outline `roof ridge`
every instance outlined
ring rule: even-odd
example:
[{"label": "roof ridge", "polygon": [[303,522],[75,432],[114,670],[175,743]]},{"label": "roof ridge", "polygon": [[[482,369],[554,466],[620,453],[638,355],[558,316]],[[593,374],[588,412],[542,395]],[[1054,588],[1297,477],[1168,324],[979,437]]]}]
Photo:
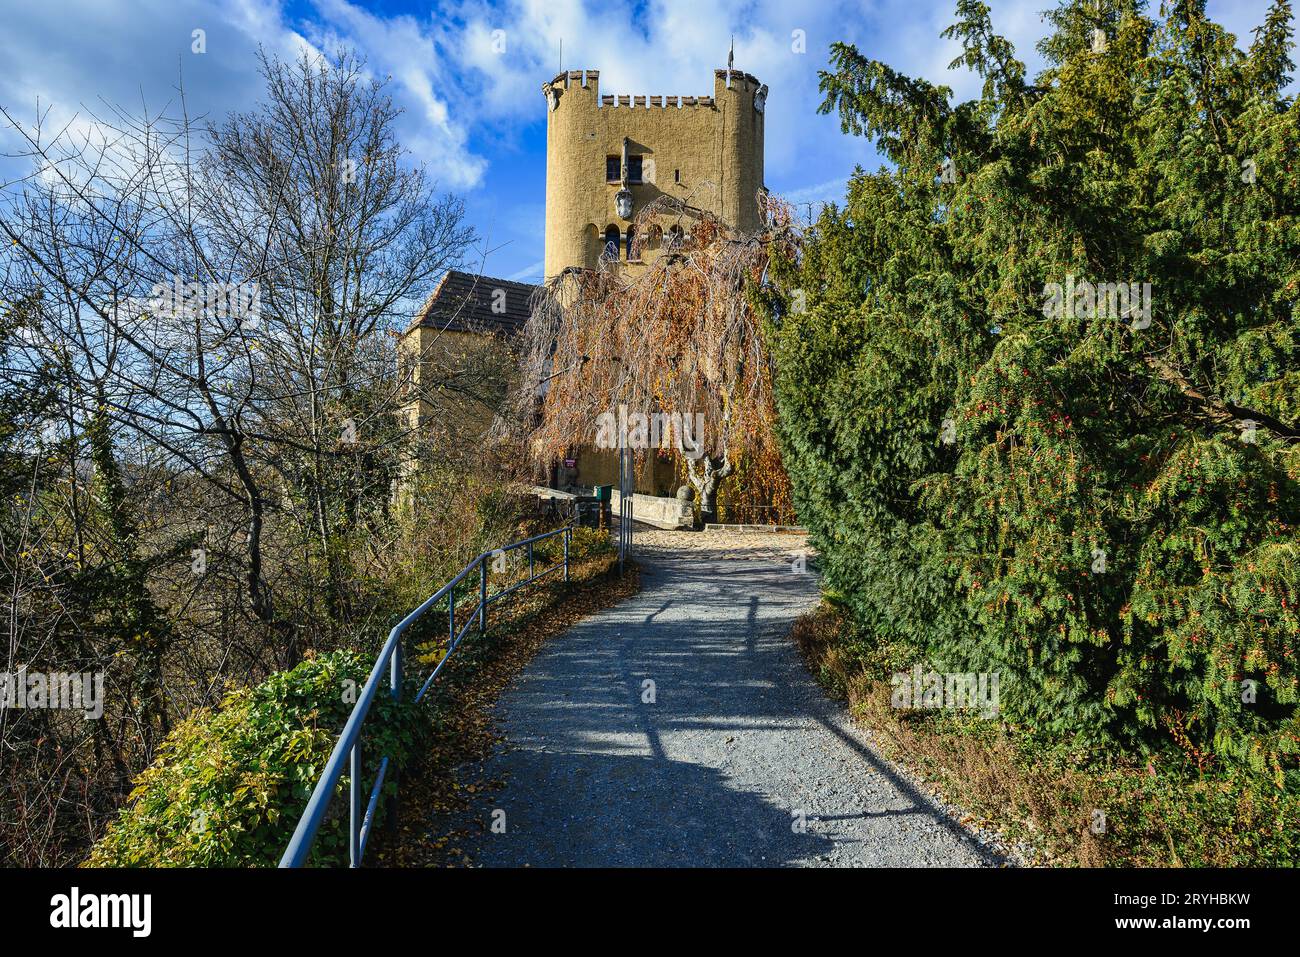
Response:
[{"label": "roof ridge", "polygon": [[[418,327],[437,326],[447,331],[495,334],[516,334],[522,329],[530,313],[530,300],[538,285],[449,268],[444,274],[407,329],[408,333]],[[444,297],[450,297],[442,311],[439,306]],[[498,289],[506,294],[499,301],[495,294]],[[491,304],[487,302],[487,290],[491,290]]]}]

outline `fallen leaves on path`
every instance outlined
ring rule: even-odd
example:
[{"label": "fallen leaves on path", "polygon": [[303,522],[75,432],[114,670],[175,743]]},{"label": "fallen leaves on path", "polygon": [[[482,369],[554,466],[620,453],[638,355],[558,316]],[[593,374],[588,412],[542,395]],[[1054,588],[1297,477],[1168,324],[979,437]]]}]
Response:
[{"label": "fallen leaves on path", "polygon": [[[587,616],[625,600],[640,590],[640,569],[632,563],[620,579],[615,557],[599,557],[574,564],[569,585],[556,581],[521,590],[493,609],[486,637],[470,631],[430,692],[433,731],[422,761],[407,770],[400,787],[401,802],[396,837],[385,833],[375,861],[383,867],[472,866],[473,862],[463,847],[472,830],[484,831],[488,823],[470,816],[485,794],[498,792],[506,782],[485,779],[484,763],[502,737],[489,712],[500,694],[548,640],[556,637]],[[437,650],[435,641],[426,647]]]}]

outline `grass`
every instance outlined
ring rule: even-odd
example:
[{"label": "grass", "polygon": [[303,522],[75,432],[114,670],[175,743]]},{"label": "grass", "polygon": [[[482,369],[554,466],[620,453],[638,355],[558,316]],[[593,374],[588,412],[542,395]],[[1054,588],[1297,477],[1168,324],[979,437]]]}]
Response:
[{"label": "grass", "polygon": [[1105,751],[1091,750],[1030,734],[1000,722],[983,720],[969,712],[900,710],[890,706],[890,682],[896,649],[875,647],[861,638],[844,611],[828,602],[796,621],[792,635],[814,677],[834,697],[847,703],[854,718],[870,729],[880,750],[967,814],[963,822],[993,829],[1024,850],[1029,863],[1053,866],[1232,867],[1295,866],[1300,860],[1300,795],[1293,779],[1280,788],[1269,778],[1222,766],[1200,772],[1174,748],[1148,762]]}]

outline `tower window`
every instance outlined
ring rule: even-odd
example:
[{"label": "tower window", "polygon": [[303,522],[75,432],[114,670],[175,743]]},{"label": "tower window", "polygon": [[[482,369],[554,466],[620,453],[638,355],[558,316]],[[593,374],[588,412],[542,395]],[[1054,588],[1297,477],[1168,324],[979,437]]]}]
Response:
[{"label": "tower window", "polygon": [[620,242],[620,232],[618,226],[610,224],[606,229],[604,235],[604,246],[602,256],[606,261],[614,261],[618,259],[618,254]]},{"label": "tower window", "polygon": [[[606,181],[610,184],[622,183],[622,160],[620,155],[607,155],[606,162]],[[642,183],[643,167],[643,157],[639,156],[628,156],[628,182],[634,184]]]},{"label": "tower window", "polygon": [[626,257],[627,261],[632,262],[640,261],[640,251],[635,246],[636,230],[636,226],[629,226],[627,231],[626,246]]},{"label": "tower window", "polygon": [[680,183],[680,169],[674,169],[674,183]]}]

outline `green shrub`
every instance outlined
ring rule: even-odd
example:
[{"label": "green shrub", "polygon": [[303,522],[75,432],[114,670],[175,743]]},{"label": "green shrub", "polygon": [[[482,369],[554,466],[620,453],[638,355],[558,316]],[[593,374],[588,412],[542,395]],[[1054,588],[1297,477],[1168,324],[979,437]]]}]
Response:
[{"label": "green shrub", "polygon": [[[1193,866],[1202,867],[1295,866],[1300,864],[1300,770],[1287,770],[1282,788],[1269,778],[1234,765],[1204,771],[1175,751],[1147,761],[1111,748],[1081,749],[1051,734],[1034,734],[957,709],[912,710],[893,708],[890,676],[911,664],[905,648],[871,641],[843,607],[829,601],[796,620],[791,634],[815,677],[832,695],[848,700],[852,712],[872,728],[874,743],[889,757],[938,787],[946,801],[997,827],[1010,840],[1027,843],[1039,861],[1080,866]],[[1097,811],[1105,814],[1103,830],[1095,831]]]},{"label": "green shrub", "polygon": [[[609,555],[617,550],[609,532],[585,527],[577,526],[571,533],[569,554],[571,562]],[[554,560],[563,558],[563,542],[558,536],[543,543]]]},{"label": "green shrub", "polygon": [[[1076,2],[1048,14],[1055,32],[1042,44],[1049,68],[1031,84],[979,2],[960,0],[955,35],[986,84],[979,100],[953,105],[948,89],[908,78],[838,43],[821,85],[846,130],[872,136],[895,168],[854,175],[844,209],[828,207],[791,256],[773,262],[769,309],[784,460],[830,588],[842,595],[873,642],[904,645],[942,671],[1000,672],[1002,716],[1029,729],[1134,750],[1177,748],[1200,767],[1219,761],[1268,773],[1279,788],[1300,754],[1300,546],[1300,333],[1300,232],[1300,106],[1286,96],[1289,8],[1279,3],[1247,56],[1193,4],[1176,4],[1161,22],[1122,2],[1095,16]],[[1150,316],[1047,308],[1050,286],[1070,281],[1152,284]],[[1099,23],[1109,39],[1103,50],[1090,43]],[[1243,177],[1243,157],[1255,160],[1258,177]]]},{"label": "green shrub", "polygon": [[[141,774],[128,804],[91,852],[89,866],[272,866],[278,862],[372,666],[373,657],[346,649],[304,661],[291,670],[274,674],[257,686],[231,694],[217,711],[197,711],[169,734],[155,763]],[[408,710],[381,692],[370,709],[362,746],[368,796],[380,755],[387,753],[399,762],[412,750],[414,727]],[[347,863],[347,775],[343,777],[315,842],[311,862],[316,865]]]}]

